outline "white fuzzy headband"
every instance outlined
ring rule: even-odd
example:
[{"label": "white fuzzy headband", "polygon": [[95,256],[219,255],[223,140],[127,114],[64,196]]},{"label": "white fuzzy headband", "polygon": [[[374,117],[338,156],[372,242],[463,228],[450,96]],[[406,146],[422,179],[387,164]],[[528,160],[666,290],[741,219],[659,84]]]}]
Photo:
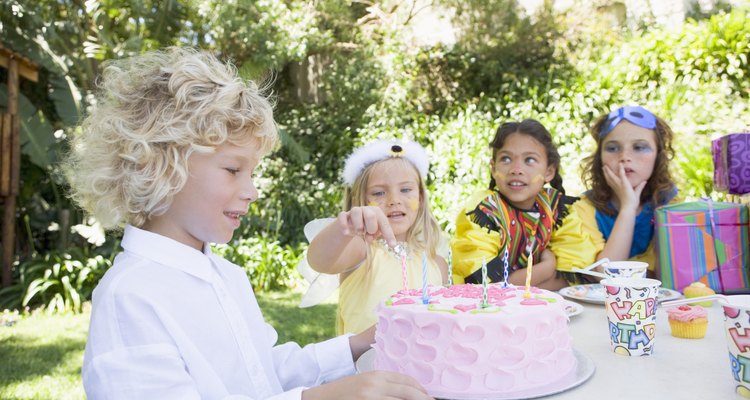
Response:
[{"label": "white fuzzy headband", "polygon": [[429,159],[423,147],[416,142],[404,140],[400,141],[394,140],[378,140],[357,149],[347,158],[343,173],[343,179],[346,185],[351,186],[360,174],[370,165],[379,161],[391,158],[403,158],[411,162],[416,168],[423,179],[425,180],[429,165]]}]

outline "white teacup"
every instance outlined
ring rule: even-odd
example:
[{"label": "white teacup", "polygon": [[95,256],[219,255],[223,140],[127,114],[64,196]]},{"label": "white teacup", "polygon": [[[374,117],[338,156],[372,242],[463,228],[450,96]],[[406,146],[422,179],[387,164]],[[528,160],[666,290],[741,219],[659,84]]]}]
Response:
[{"label": "white teacup", "polygon": [[607,275],[612,278],[645,278],[648,267],[648,263],[635,261],[611,261],[603,264],[602,268]]}]

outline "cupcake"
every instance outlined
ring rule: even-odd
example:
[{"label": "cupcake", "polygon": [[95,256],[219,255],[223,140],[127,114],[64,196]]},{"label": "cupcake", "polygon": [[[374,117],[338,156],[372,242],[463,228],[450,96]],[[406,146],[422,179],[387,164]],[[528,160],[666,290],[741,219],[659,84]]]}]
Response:
[{"label": "cupcake", "polygon": [[[684,288],[683,292],[686,298],[691,298],[711,295],[715,295],[715,291],[708,287],[702,282],[693,282],[688,286]],[[712,300],[702,302],[690,303],[692,305],[697,305],[707,307],[712,307]]]},{"label": "cupcake", "polygon": [[706,332],[708,323],[707,316],[707,312],[702,306],[695,306],[683,305],[667,309],[669,323],[673,336],[678,338],[699,339],[704,337]]}]

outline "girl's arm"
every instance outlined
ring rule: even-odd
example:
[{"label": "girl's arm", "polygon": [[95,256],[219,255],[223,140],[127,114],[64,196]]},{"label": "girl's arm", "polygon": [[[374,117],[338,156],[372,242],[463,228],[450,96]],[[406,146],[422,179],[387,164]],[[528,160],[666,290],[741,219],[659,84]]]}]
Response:
[{"label": "girl's arm", "polygon": [[307,259],[310,266],[318,272],[333,274],[344,272],[357,265],[365,259],[368,244],[374,240],[381,237],[393,247],[397,243],[386,216],[379,207],[368,206],[364,207],[355,207],[348,211],[340,213],[335,221],[321,231],[313,240],[308,248]]},{"label": "girl's arm", "polygon": [[[545,282],[554,279],[556,276],[556,260],[554,254],[548,249],[546,249],[542,252],[540,261],[534,264],[532,268],[531,285],[539,287]],[[528,267],[511,272],[508,278],[508,282],[514,285],[521,286],[525,286]]]},{"label": "girl's arm", "polygon": [[645,181],[633,188],[630,184],[625,173],[624,165],[622,163],[617,173],[609,169],[606,165],[603,167],[605,178],[608,184],[613,191],[619,205],[619,210],[612,231],[601,252],[597,255],[597,259],[608,258],[613,261],[618,260],[627,260],[629,257],[637,213],[640,207],[640,196],[647,182]]},{"label": "girl's arm", "polygon": [[447,262],[443,257],[439,256],[437,256],[435,261],[439,268],[441,273],[442,281],[443,284],[447,284],[448,280],[448,269]]}]

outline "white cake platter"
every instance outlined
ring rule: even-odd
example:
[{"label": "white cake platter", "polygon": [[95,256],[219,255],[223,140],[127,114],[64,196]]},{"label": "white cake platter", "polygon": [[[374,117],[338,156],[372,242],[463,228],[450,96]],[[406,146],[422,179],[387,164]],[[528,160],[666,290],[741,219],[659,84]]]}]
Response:
[{"label": "white cake platter", "polygon": [[[573,352],[577,362],[576,368],[564,377],[550,384],[527,390],[516,392],[500,394],[488,398],[466,397],[441,398],[444,400],[511,400],[530,399],[557,394],[576,387],[587,381],[595,373],[595,366],[593,361],[588,357],[574,348]],[[364,353],[355,364],[356,368],[358,372],[367,372],[373,370],[375,355],[375,350],[371,349]],[[430,394],[439,398],[440,394]]]}]

